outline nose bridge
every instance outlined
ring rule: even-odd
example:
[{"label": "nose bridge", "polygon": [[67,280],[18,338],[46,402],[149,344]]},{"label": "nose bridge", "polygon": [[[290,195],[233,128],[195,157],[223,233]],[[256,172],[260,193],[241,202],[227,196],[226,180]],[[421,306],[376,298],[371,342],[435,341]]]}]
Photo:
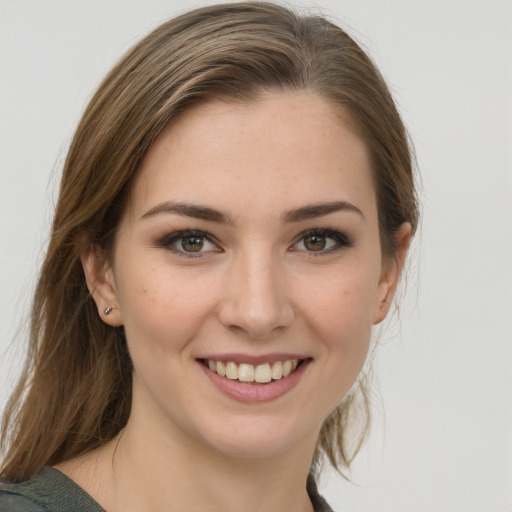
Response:
[{"label": "nose bridge", "polygon": [[262,243],[255,247],[248,247],[236,256],[229,270],[220,312],[220,319],[226,327],[243,329],[250,336],[256,338],[263,338],[277,328],[289,325],[293,317],[293,312],[283,277],[282,263],[278,255]]}]

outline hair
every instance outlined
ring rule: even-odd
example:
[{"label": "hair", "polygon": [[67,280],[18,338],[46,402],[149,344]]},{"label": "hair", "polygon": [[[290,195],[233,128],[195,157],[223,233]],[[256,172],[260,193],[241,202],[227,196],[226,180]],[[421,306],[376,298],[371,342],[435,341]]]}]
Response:
[{"label": "hair", "polygon": [[[94,450],[115,437],[127,423],[131,405],[132,366],[122,327],[110,327],[100,319],[84,278],[80,257],[85,249],[93,245],[109,255],[132,179],[144,157],[165,126],[193,105],[216,97],[249,102],[264,92],[307,92],[324,98],[352,123],[369,150],[376,189],[382,256],[394,256],[396,231],[405,222],[410,222],[413,234],[419,221],[411,154],[407,134],[388,88],[372,61],[346,32],[320,15],[302,15],[282,6],[264,2],[245,2],[210,6],[185,13],[162,24],[132,48],[108,74],[89,103],[78,126],[65,161],[49,246],[39,277],[32,307],[27,360],[22,376],[7,405],[2,425],[1,445],[5,455],[0,477],[20,482],[47,465],[52,465]],[[359,380],[344,401],[323,423],[310,476],[314,479],[322,453],[340,471],[348,468],[363,439],[369,422],[369,404],[363,378]],[[362,409],[364,414],[356,443],[346,428],[359,417]]]}]

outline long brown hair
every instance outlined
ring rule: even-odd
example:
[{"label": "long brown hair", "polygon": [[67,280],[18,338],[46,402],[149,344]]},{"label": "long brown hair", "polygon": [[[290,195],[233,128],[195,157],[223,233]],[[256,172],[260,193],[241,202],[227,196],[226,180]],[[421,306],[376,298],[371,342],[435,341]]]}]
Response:
[{"label": "long brown hair", "polygon": [[[108,257],[129,187],[140,162],[164,127],[184,110],[201,101],[220,96],[249,101],[263,91],[305,91],[322,96],[349,117],[370,151],[376,187],[383,255],[393,256],[395,232],[403,222],[410,222],[414,233],[418,215],[409,145],[406,133],[392,98],[379,72],[365,53],[342,29],[320,16],[302,16],[286,8],[266,2],[247,2],[212,6],[195,10],[164,23],[131,49],[109,73],[90,102],[80,122],[65,162],[49,247],[41,271],[32,308],[29,346],[25,369],[4,413],[1,441],[5,456],[0,476],[12,481],[24,480],[38,470],[91,451],[115,437],[126,424],[130,412],[132,368],[122,327],[113,328],[102,322],[86,286],[79,255],[91,244],[102,249]],[[363,412],[369,410],[362,378],[348,398],[326,419],[319,438],[317,456],[323,451],[337,469],[347,468],[356,450],[348,450],[346,425],[351,421],[357,396],[362,396]],[[369,417],[364,413],[362,435]]]}]

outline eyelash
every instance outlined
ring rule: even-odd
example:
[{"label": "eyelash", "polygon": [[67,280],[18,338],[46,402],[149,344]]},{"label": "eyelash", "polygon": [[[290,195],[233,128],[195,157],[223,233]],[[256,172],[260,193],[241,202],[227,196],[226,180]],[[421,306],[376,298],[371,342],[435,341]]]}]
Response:
[{"label": "eyelash", "polygon": [[304,232],[299,235],[293,245],[295,245],[309,237],[317,236],[322,238],[334,240],[335,244],[334,246],[325,250],[314,251],[305,249],[309,257],[319,257],[324,255],[331,254],[352,246],[352,242],[346,234],[330,229],[312,229]]},{"label": "eyelash", "polygon": [[158,246],[165,248],[180,256],[188,258],[198,258],[203,256],[203,252],[190,252],[178,249],[174,247],[175,243],[186,238],[191,238],[196,237],[207,241],[217,246],[219,244],[215,241],[215,237],[206,231],[202,230],[183,230],[165,236],[157,242]]},{"label": "eyelash", "polygon": [[[306,238],[317,236],[321,238],[330,239],[334,241],[335,245],[325,250],[319,250],[317,251],[305,249],[291,249],[294,251],[305,251],[309,256],[316,257],[334,253],[348,247],[352,246],[351,240],[343,233],[329,229],[312,229],[303,232],[297,237],[292,247],[305,240]],[[200,258],[204,254],[202,251],[192,252],[178,249],[173,245],[181,240],[194,237],[205,240],[210,243],[218,246],[215,237],[206,231],[202,230],[183,230],[165,236],[157,242],[157,246],[165,248],[182,257],[189,258]]]}]

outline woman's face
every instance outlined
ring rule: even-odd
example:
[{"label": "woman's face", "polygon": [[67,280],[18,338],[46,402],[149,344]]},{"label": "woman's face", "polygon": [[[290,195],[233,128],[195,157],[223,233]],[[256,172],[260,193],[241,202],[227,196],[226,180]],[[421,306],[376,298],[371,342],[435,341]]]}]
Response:
[{"label": "woman's face", "polygon": [[294,446],[313,446],[324,418],[343,399],[360,372],[368,350],[372,325],[382,320],[394,288],[397,273],[395,265],[383,263],[380,250],[376,199],[367,149],[355,133],[335,114],[331,104],[312,94],[265,94],[247,105],[214,100],[191,109],[164,131],[147,155],[135,179],[115,240],[113,265],[98,282],[101,295],[98,307],[116,306],[105,320],[115,326],[123,323],[134,368],[134,394],[131,420],[151,435],[165,436],[234,456],[276,455]]}]

